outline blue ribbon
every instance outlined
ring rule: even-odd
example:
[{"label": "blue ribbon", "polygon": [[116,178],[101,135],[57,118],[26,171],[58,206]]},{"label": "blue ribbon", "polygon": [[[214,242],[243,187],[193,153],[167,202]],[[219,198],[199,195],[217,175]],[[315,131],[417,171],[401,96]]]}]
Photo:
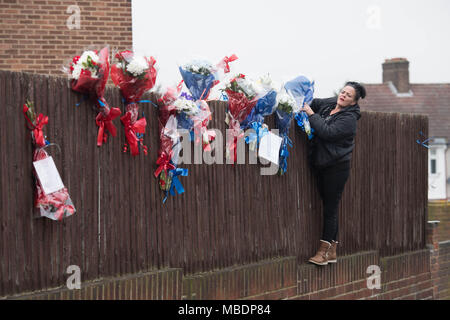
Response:
[{"label": "blue ribbon", "polygon": [[[296,113],[295,119],[297,123],[297,124],[301,129],[304,132],[306,132],[304,126],[304,121],[309,121],[308,118],[307,114],[303,111],[297,114]],[[308,139],[310,140],[315,136],[312,134],[314,131],[314,130],[311,126],[311,134],[308,135]]]},{"label": "blue ribbon", "polygon": [[106,106],[99,98],[98,101],[101,107],[105,107]]},{"label": "blue ribbon", "polygon": [[287,170],[287,158],[289,155],[288,146],[292,148],[293,146],[292,142],[288,136],[284,136],[280,152],[280,166],[281,174],[284,174]]},{"label": "blue ribbon", "polygon": [[134,102],[126,102],[124,98],[122,98],[122,102],[126,105],[128,105],[134,103],[151,103],[154,107],[159,108],[159,106],[154,103],[150,100],[141,100]]},{"label": "blue ribbon", "polygon": [[179,180],[178,176],[188,176],[188,169],[182,168],[177,168],[169,171],[173,174],[172,178],[172,181],[169,192],[173,197],[175,194],[175,190],[176,190],[178,194],[182,194],[185,191],[183,186]]},{"label": "blue ribbon", "polygon": [[257,142],[257,146],[259,146],[261,138],[265,135],[269,133],[268,129],[266,127],[262,128],[262,123],[260,122],[252,122],[250,125],[251,128],[254,129],[254,133],[253,130],[249,135],[245,137],[245,142],[248,144],[255,140],[256,138]]},{"label": "blue ribbon", "polygon": [[[424,144],[428,141],[433,138],[435,138],[435,136],[431,136],[433,137],[430,137],[421,142],[420,139],[417,139],[416,141],[418,144],[423,146],[429,149],[431,148],[429,147],[431,146]],[[419,134],[425,137],[425,136],[421,130],[419,133]]]},{"label": "blue ribbon", "polygon": [[228,101],[229,100],[227,95],[222,92],[220,97],[219,100],[222,101]]},{"label": "blue ribbon", "polygon": [[172,178],[171,185],[169,191],[165,191],[165,196],[163,200],[163,204],[167,200],[169,193],[173,196],[175,196],[175,191],[179,194],[183,194],[185,190],[178,177],[179,176],[188,176],[188,169],[182,168],[176,168],[172,170],[169,170],[169,175],[170,173],[172,174]]}]

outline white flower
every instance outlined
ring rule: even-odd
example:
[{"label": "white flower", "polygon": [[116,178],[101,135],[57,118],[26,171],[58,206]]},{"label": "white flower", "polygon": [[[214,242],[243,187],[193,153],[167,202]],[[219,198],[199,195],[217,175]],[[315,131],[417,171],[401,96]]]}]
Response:
[{"label": "white flower", "polygon": [[90,59],[96,63],[98,63],[99,59],[98,55],[94,52],[92,51],[85,51],[81,56],[78,62],[79,63],[87,63],[88,56],[92,58]]},{"label": "white flower", "polygon": [[276,90],[275,88],[277,87],[273,80],[271,78],[269,74],[267,74],[261,77],[260,78],[258,82],[262,85],[260,86],[264,87],[264,88],[269,91],[272,90]]},{"label": "white flower", "polygon": [[73,66],[74,68],[74,70],[72,72],[72,78],[76,79],[77,80],[78,80],[82,70],[82,66],[78,63]]},{"label": "white flower", "polygon": [[212,65],[212,64],[205,60],[193,60],[189,62],[185,64],[184,64],[182,68],[191,72],[198,73],[202,72],[201,71],[201,69],[205,70],[205,69],[209,71],[209,73],[214,73],[214,69]]},{"label": "white flower", "polygon": [[293,113],[297,113],[300,111],[300,107],[301,106],[297,105],[296,101],[293,96],[283,89],[277,95],[277,104],[280,105],[289,106],[292,111],[288,110]]},{"label": "white flower", "polygon": [[196,103],[190,100],[184,99],[185,98],[180,98],[175,101],[174,104],[175,107],[178,112],[184,112],[188,115],[192,116],[198,114],[200,110]]},{"label": "white flower", "polygon": [[94,53],[96,52],[90,51],[85,51],[81,56],[75,65],[74,63],[73,65],[72,78],[78,80],[83,69],[90,70],[91,74],[92,79],[93,78],[97,78],[97,70],[94,68],[87,68],[83,66],[83,64],[87,65],[88,59],[89,56],[93,62],[97,63],[99,62],[99,58],[97,54]]},{"label": "white flower", "polygon": [[247,95],[252,97],[257,95],[258,91],[258,89],[253,81],[249,80],[246,78],[238,78],[237,80],[236,78],[237,83]]},{"label": "white flower", "polygon": [[144,73],[148,68],[149,67],[147,61],[144,57],[140,56],[136,57],[136,55],[128,64],[126,68],[128,72],[132,74],[137,77],[138,76]]}]

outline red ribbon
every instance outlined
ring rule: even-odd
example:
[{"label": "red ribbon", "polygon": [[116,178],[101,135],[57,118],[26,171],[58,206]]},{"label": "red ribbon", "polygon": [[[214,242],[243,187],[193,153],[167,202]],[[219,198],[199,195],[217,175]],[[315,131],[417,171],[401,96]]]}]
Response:
[{"label": "red ribbon", "polygon": [[225,56],[224,60],[223,58],[223,63],[225,64],[224,69],[224,73],[229,73],[230,71],[229,62],[231,62],[236,60],[239,58],[234,54],[230,57]]},{"label": "red ribbon", "polygon": [[120,119],[124,126],[125,130],[125,134],[127,141],[130,146],[130,150],[132,155],[139,155],[138,143],[139,139],[137,138],[136,133],[140,133],[144,134],[146,125],[146,118],[142,118],[135,122],[131,124],[131,114],[132,113],[128,112],[124,115]]},{"label": "red ribbon", "polygon": [[98,114],[96,118],[96,123],[99,127],[97,141],[97,146],[101,146],[104,141],[106,144],[107,138],[107,132],[106,134],[105,129],[110,132],[110,133],[114,138],[116,135],[116,128],[112,122],[112,120],[113,120],[118,117],[121,113],[120,109],[118,108],[111,108],[109,114],[105,116],[101,113]]},{"label": "red ribbon", "polygon": [[43,114],[39,114],[36,120],[36,124],[34,129],[33,131],[37,147],[41,147],[45,146],[45,142],[44,135],[42,129],[44,125],[48,124],[48,116],[44,116]]},{"label": "red ribbon", "polygon": [[156,162],[159,166],[155,171],[154,174],[157,178],[162,171],[163,169],[165,172],[167,176],[168,172],[166,171],[175,169],[175,167],[174,165],[170,163],[171,157],[172,159],[172,154],[168,155],[166,152],[162,152]]},{"label": "red ribbon", "polygon": [[[240,129],[240,125],[238,121],[233,119],[232,119],[229,126],[230,128],[229,132],[229,136],[233,138],[233,140],[228,139],[227,147],[228,147],[230,158],[233,163],[237,160],[237,144],[238,140],[244,137],[244,132]],[[233,152],[233,156],[231,156],[232,151]]]},{"label": "red ribbon", "polygon": [[44,135],[42,129],[44,125],[48,124],[48,116],[44,116],[43,114],[39,114],[36,119],[35,124],[36,122],[35,126],[26,114],[29,108],[28,108],[25,103],[23,107],[23,112],[27,121],[30,125],[30,129],[33,130],[34,137],[35,141],[35,143],[38,147],[42,147],[45,146],[45,140]]}]

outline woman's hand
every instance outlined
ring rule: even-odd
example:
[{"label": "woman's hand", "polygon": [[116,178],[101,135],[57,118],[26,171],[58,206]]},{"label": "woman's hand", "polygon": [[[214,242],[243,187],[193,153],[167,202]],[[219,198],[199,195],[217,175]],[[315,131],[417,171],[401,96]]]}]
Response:
[{"label": "woman's hand", "polygon": [[304,105],[301,109],[300,107],[300,111],[305,111],[308,116],[310,116],[314,114],[314,112],[307,103],[304,103]]}]

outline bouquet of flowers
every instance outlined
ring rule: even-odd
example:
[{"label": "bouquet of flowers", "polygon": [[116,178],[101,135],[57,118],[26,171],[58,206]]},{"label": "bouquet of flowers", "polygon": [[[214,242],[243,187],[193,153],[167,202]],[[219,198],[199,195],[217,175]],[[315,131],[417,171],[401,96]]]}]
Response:
[{"label": "bouquet of flowers", "polygon": [[159,183],[160,189],[164,191],[165,195],[163,202],[165,202],[169,193],[174,196],[176,191],[180,194],[185,191],[177,176],[188,176],[188,170],[177,167],[178,160],[172,158],[177,155],[174,149],[180,142],[178,131],[177,111],[181,113],[195,114],[196,112],[193,105],[184,101],[178,102],[184,98],[180,98],[180,94],[182,82],[181,81],[177,88],[168,88],[162,97],[159,101],[162,105],[159,110],[160,149],[159,147],[157,163],[158,167],[154,173],[155,177],[159,179]]},{"label": "bouquet of flowers", "polygon": [[154,87],[156,80],[157,72],[154,66],[157,61],[152,57],[136,56],[132,51],[128,50],[116,53],[115,58],[119,61],[111,67],[111,77],[114,84],[120,88],[123,99],[126,106],[126,114],[120,118],[124,126],[126,138],[129,145],[131,154],[134,156],[139,154],[139,145],[143,146],[144,152],[146,155],[146,148],[143,144],[141,135],[145,134],[146,120],[144,117],[138,120],[138,102],[145,102],[139,101],[143,94]]},{"label": "bouquet of flowers", "polygon": [[190,141],[194,140],[194,119],[198,120],[201,115],[200,103],[193,101],[193,97],[184,92],[183,92],[178,99],[174,102],[174,107],[176,111],[177,127],[180,129],[184,129],[190,132]]},{"label": "bouquet of flowers", "polygon": [[195,59],[186,63],[182,66],[178,67],[186,86],[192,94],[194,101],[201,100],[207,100],[211,90],[214,86],[220,82],[220,78],[219,71],[223,70],[224,74],[230,72],[229,63],[238,59],[234,54],[230,57],[226,57],[219,62],[215,67],[208,61],[199,59]]},{"label": "bouquet of flowers", "polygon": [[[59,221],[66,217],[73,215],[76,211],[69,195],[67,188],[63,187],[59,190],[46,194],[37,174],[36,170],[34,171],[35,183],[35,207],[39,209],[40,215],[50,218],[50,219]],[[44,159],[49,158],[49,156],[45,149],[50,143],[46,141],[42,130],[44,125],[48,124],[48,117],[41,114],[36,116],[31,102],[27,101],[23,106],[23,113],[27,122],[27,128],[31,131],[31,135],[35,149],[33,156],[33,162],[37,162]]]},{"label": "bouquet of flowers", "polygon": [[97,145],[100,146],[107,141],[108,131],[112,136],[116,136],[116,128],[112,122],[116,118],[120,115],[120,108],[110,108],[104,98],[104,92],[109,74],[109,65],[108,48],[104,47],[99,54],[97,50],[91,51],[84,51],[81,56],[75,56],[70,64],[69,70],[65,69],[71,80],[71,86],[72,90],[82,93],[94,103],[98,112],[96,119],[96,123],[99,128],[97,138]]},{"label": "bouquet of flowers", "polygon": [[259,144],[262,137],[263,136],[268,133],[268,128],[264,121],[265,116],[271,115],[275,110],[277,106],[277,93],[272,80],[269,75],[260,78],[256,83],[259,88],[257,88],[258,95],[256,106],[252,110],[248,117],[241,123],[241,128],[244,129],[250,128],[255,131],[246,136],[245,140],[251,150],[255,150]]},{"label": "bouquet of flowers", "polygon": [[248,80],[243,74],[239,74],[228,83],[224,91],[226,92],[228,99],[228,108],[225,122],[229,125],[229,129],[227,132],[227,139],[226,156],[233,164],[236,160],[236,152],[238,139],[242,138],[244,135],[240,125],[249,115],[257,102],[257,89],[254,83]]},{"label": "bouquet of flowers", "polygon": [[193,125],[196,143],[200,143],[200,140],[205,151],[211,151],[210,143],[215,139],[215,131],[206,129],[211,117],[211,112],[209,107],[205,101],[209,96],[211,89],[220,82],[220,70],[227,74],[230,70],[228,63],[234,61],[238,58],[235,54],[230,57],[226,57],[223,59],[215,66],[204,60],[193,60],[179,67],[179,70],[186,86],[189,90],[192,96],[192,100],[199,106],[200,111],[191,119],[194,121]]},{"label": "bouquet of flowers", "polygon": [[[310,81],[307,77],[303,76],[299,76],[285,84],[285,89],[290,92],[297,102],[299,106],[303,106],[305,103],[310,104],[313,99],[314,89],[314,81]],[[312,139],[314,130],[310,126],[308,115],[303,111],[295,115],[298,126],[308,135],[308,139]]]},{"label": "bouquet of flowers", "polygon": [[280,136],[283,138],[280,150],[280,173],[283,174],[287,171],[287,158],[289,155],[288,146],[292,147],[292,143],[288,136],[291,122],[295,115],[300,111],[300,107],[297,103],[295,99],[290,92],[283,88],[282,88],[277,96],[277,105],[275,121],[276,126],[279,130]]}]

